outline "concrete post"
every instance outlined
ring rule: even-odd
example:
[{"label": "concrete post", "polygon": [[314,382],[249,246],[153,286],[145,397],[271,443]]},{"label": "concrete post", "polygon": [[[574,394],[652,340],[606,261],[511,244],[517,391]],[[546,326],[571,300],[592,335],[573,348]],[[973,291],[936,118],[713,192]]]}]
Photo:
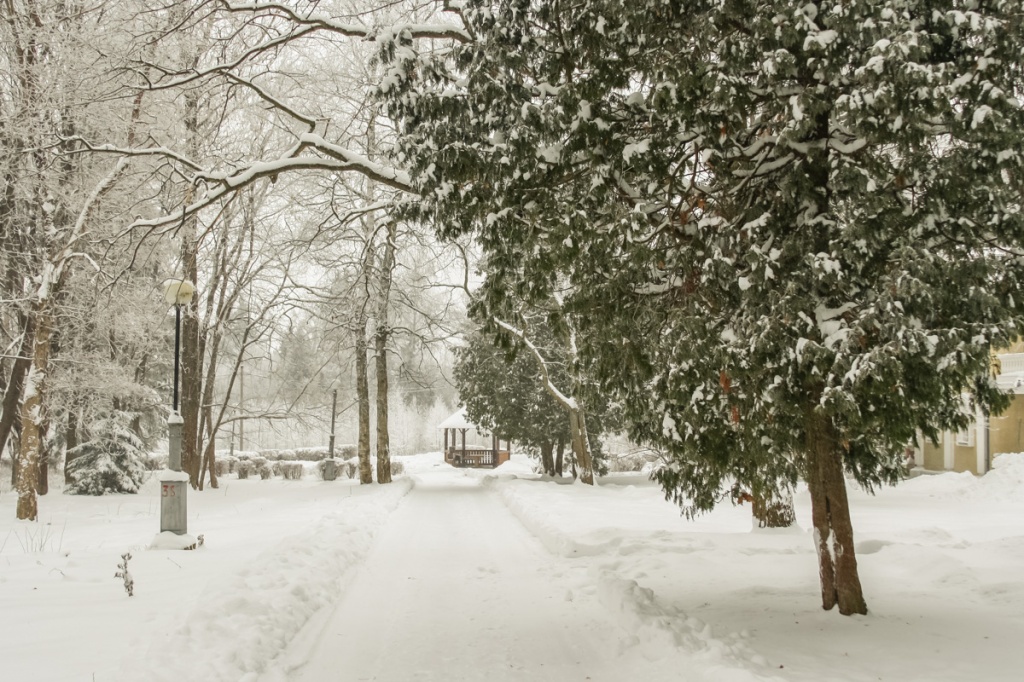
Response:
[{"label": "concrete post", "polygon": [[174,413],[168,418],[169,450],[168,469],[172,471],[181,471],[181,448],[183,424],[183,418],[178,413]]},{"label": "concrete post", "polygon": [[161,473],[160,479],[161,483],[161,532],[168,531],[181,535],[187,533],[187,492],[188,474],[181,471],[181,447],[183,420],[179,414],[173,413],[168,420],[169,448],[168,469]]}]

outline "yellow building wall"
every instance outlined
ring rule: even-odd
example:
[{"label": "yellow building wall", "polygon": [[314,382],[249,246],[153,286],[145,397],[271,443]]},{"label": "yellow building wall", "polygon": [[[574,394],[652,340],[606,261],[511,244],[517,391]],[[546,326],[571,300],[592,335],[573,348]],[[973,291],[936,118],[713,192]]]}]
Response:
[{"label": "yellow building wall", "polygon": [[[966,446],[954,444],[954,458],[953,471],[958,472],[962,472],[966,471],[977,474],[977,449],[975,445]],[[968,427],[973,429],[974,427]]]},{"label": "yellow building wall", "polygon": [[942,437],[941,433],[937,444],[933,444],[930,439],[925,438],[923,448],[924,462],[923,467],[928,470],[942,471],[944,468],[944,451]]},{"label": "yellow building wall", "polygon": [[1024,436],[1024,396],[1014,395],[1010,406],[1001,414],[990,419],[990,452],[993,456],[1002,453],[1020,452],[1024,451],[1024,444],[1022,440]]}]

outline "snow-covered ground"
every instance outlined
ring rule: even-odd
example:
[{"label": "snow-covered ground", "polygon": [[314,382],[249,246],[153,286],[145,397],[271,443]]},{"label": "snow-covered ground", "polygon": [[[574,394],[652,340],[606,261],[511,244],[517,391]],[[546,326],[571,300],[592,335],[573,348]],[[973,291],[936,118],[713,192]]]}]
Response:
[{"label": "snow-covered ground", "polygon": [[[644,476],[615,474],[594,488],[537,479],[519,457],[494,472],[453,470],[433,454],[404,458],[409,475],[391,486],[358,486],[349,481],[222,480],[221,490],[189,493],[189,532],[204,535],[205,545],[194,552],[146,550],[158,530],[159,498],[153,481],[138,495],[91,498],[52,493],[41,500],[41,523],[15,522],[13,493],[0,494],[0,670],[5,681],[177,680],[276,682],[283,680],[686,680],[691,681],[810,680],[1020,680],[1024,654],[1024,456],[1003,456],[985,478],[954,474],[918,477],[874,496],[851,491],[855,528],[869,616],[846,618],[819,610],[813,546],[805,530],[752,531],[748,508],[726,506],[691,523]],[[129,598],[114,572],[127,550],[136,596]],[[797,496],[799,525],[809,527],[806,493]]]}]

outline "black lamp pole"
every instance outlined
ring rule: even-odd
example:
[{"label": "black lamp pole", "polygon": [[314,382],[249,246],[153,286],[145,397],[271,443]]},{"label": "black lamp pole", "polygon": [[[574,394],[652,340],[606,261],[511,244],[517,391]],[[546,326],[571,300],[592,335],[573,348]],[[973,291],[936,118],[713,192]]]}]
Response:
[{"label": "black lamp pole", "polygon": [[176,315],[175,338],[174,375],[173,398],[173,409],[174,413],[178,413],[179,397],[179,378],[180,356],[180,330],[181,316],[180,314],[181,306],[177,304],[175,306]]}]

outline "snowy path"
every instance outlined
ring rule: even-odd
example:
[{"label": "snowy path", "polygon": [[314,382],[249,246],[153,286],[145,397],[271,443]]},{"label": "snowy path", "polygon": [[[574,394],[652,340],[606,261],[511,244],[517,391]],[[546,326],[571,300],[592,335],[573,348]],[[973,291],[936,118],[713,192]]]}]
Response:
[{"label": "snowy path", "polygon": [[284,655],[286,674],[279,671],[264,677],[309,682],[336,680],[621,680],[621,673],[605,665],[618,648],[619,635],[603,609],[592,599],[574,600],[568,561],[551,556],[497,497],[473,477],[459,478],[440,473],[419,475],[416,487],[389,518],[366,562],[330,615],[312,621]]}]

